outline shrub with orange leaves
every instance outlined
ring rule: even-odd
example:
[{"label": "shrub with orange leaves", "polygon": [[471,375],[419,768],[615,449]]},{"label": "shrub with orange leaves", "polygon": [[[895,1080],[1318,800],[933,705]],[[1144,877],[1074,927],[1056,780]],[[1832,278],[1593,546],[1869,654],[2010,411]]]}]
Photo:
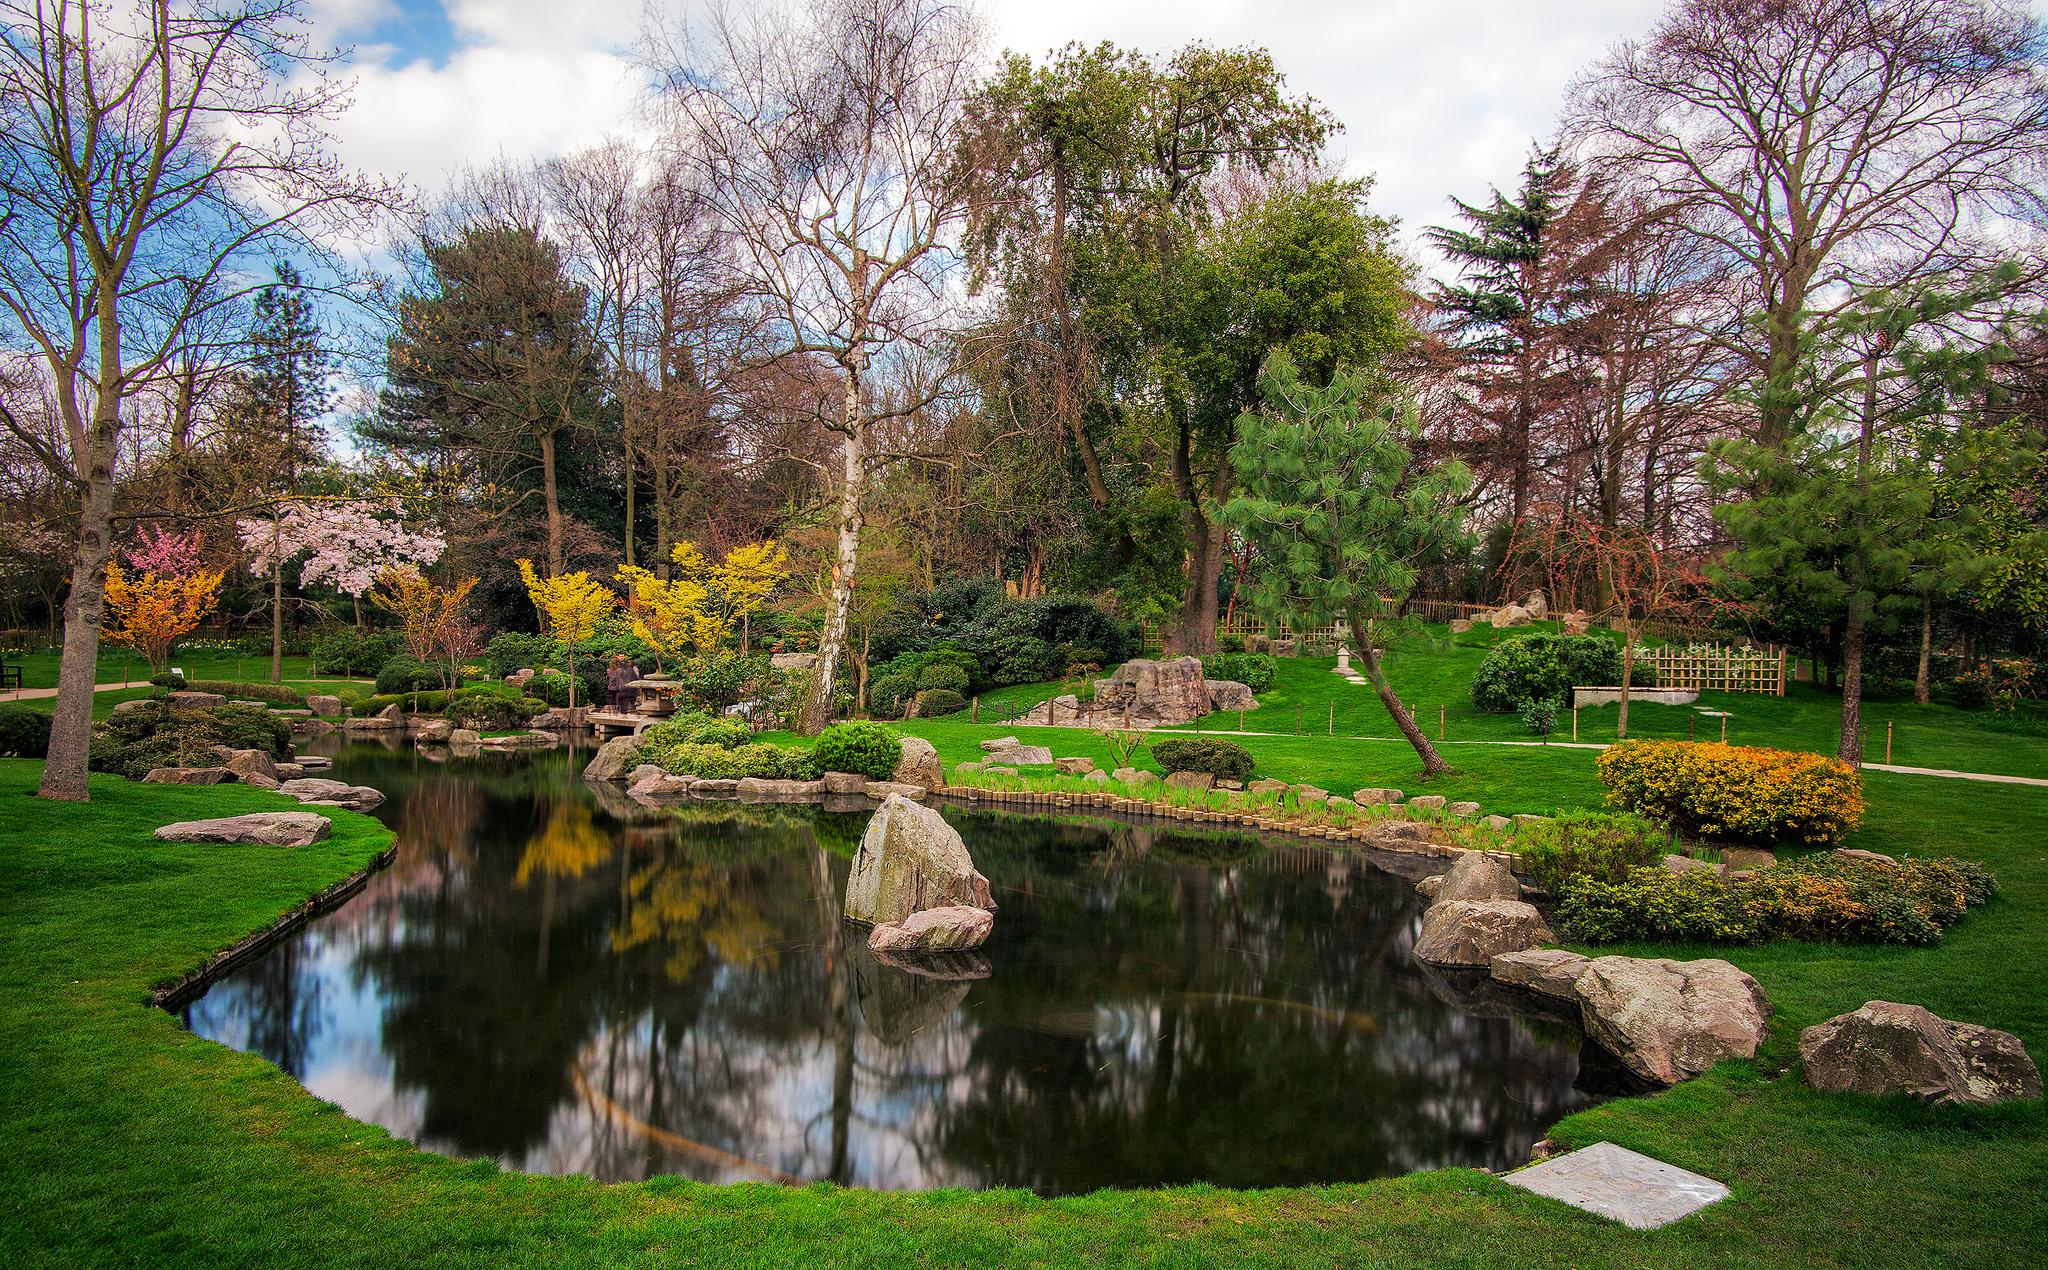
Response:
[{"label": "shrub with orange leaves", "polygon": [[1860,822],[1864,808],[1859,772],[1842,761],[1817,754],[1721,744],[1666,741],[1624,741],[1609,747],[1596,764],[1610,805],[1640,814],[1685,833],[1764,842],[1840,843]]},{"label": "shrub with orange leaves", "polygon": [[218,570],[198,570],[182,574],[145,571],[132,575],[113,562],[106,569],[102,633],[108,641],[133,647],[147,659],[154,673],[166,669],[175,640],[196,628],[214,610],[225,572]]}]

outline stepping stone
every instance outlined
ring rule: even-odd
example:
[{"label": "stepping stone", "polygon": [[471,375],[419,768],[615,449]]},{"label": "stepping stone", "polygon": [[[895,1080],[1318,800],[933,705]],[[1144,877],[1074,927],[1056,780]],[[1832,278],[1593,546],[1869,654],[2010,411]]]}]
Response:
[{"label": "stepping stone", "polygon": [[1728,1197],[1731,1191],[1723,1184],[1610,1143],[1602,1142],[1505,1176],[1505,1182],[1640,1230],[1657,1229]]}]

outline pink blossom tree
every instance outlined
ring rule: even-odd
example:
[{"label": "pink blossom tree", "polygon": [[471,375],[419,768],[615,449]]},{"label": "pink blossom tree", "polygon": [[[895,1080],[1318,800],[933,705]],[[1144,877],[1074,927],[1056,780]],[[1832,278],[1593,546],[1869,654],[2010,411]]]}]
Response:
[{"label": "pink blossom tree", "polygon": [[[283,567],[301,559],[298,581],[300,588],[327,585],[352,598],[358,628],[362,621],[361,600],[387,571],[421,570],[439,560],[446,548],[446,539],[432,527],[409,526],[399,500],[388,498],[289,503],[274,518],[238,520],[237,527],[253,573],[273,579],[273,606],[280,606]],[[273,679],[281,665],[281,610],[273,613]]]},{"label": "pink blossom tree", "polygon": [[153,573],[161,577],[183,577],[196,573],[200,569],[203,541],[197,532],[182,533],[157,525],[144,525],[139,532],[136,546],[125,550],[123,554],[131,572]]}]

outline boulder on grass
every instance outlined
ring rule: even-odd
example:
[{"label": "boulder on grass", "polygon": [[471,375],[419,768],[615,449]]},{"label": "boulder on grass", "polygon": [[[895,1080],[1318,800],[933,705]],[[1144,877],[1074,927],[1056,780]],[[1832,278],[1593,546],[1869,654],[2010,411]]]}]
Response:
[{"label": "boulder on grass", "polygon": [[1120,767],[1111,773],[1113,779],[1122,784],[1135,787],[1158,783],[1160,779],[1157,773],[1147,770],[1128,767]]},{"label": "boulder on grass", "polygon": [[1803,1031],[1798,1044],[1807,1083],[1826,1092],[1856,1092],[1880,1096],[1903,1095],[1938,1104],[1985,1104],[2042,1097],[2041,1074],[2016,1037],[2001,1031],[1943,1019],[1922,1006],[1871,1000],[1858,1010],[1832,1018]]},{"label": "boulder on grass", "polygon": [[1495,954],[1521,951],[1552,940],[1552,936],[1535,907],[1519,900],[1481,901],[1437,899],[1425,913],[1422,931],[1413,948],[1417,959],[1439,966],[1489,967]]},{"label": "boulder on grass", "polygon": [[1049,747],[1019,744],[1005,749],[990,751],[985,762],[1014,767],[1051,765],[1055,759]]},{"label": "boulder on grass", "polygon": [[181,690],[168,693],[167,700],[172,707],[182,709],[199,709],[225,705],[228,699],[223,694],[211,692],[190,690]]},{"label": "boulder on grass", "polygon": [[992,931],[994,915],[984,908],[961,905],[949,905],[915,912],[899,922],[878,924],[873,929],[868,940],[870,951],[895,955],[958,952],[981,947]]},{"label": "boulder on grass", "polygon": [[828,793],[836,795],[863,795],[872,778],[864,773],[857,773],[837,771],[829,771],[822,774],[825,789]]},{"label": "boulder on grass", "polygon": [[606,741],[601,745],[583,771],[583,778],[588,781],[624,781],[633,765],[634,754],[640,740],[633,736],[619,736]]},{"label": "boulder on grass", "polygon": [[1483,902],[1520,900],[1522,895],[1521,885],[1510,870],[1498,860],[1479,852],[1464,852],[1453,864],[1434,897],[1441,902],[1465,900]]},{"label": "boulder on grass", "polygon": [[1765,1034],[1770,1005],[1754,978],[1724,960],[1704,959],[1686,962],[1617,956],[1591,958],[1574,983],[1584,1031],[1640,1077],[1666,1086],[1697,1075],[1724,1060],[1753,1058]]},{"label": "boulder on grass", "polygon": [[850,871],[845,898],[846,917],[873,925],[900,923],[918,911],[955,905],[991,910],[995,908],[988,880],[978,872],[959,834],[935,811],[899,795],[890,795],[872,816]]},{"label": "boulder on grass", "polygon": [[892,781],[899,784],[915,785],[930,789],[942,789],[945,785],[943,766],[933,745],[923,738],[908,736],[899,739],[899,760],[891,776]]},{"label": "boulder on grass", "polygon": [[1165,783],[1168,787],[1204,791],[1209,790],[1214,786],[1215,778],[1213,774],[1208,772],[1176,771],[1166,776]]},{"label": "boulder on grass", "polygon": [[224,767],[213,766],[209,767],[166,767],[150,769],[144,777],[144,783],[167,785],[214,785],[230,778],[232,774]]},{"label": "boulder on grass", "polygon": [[1014,749],[1022,745],[1021,739],[1013,735],[981,741],[980,748],[986,753],[992,754],[999,751]]},{"label": "boulder on grass", "polygon": [[1217,711],[1249,711],[1259,709],[1259,704],[1252,690],[1243,682],[1224,680],[1207,680],[1206,683],[1213,709]]},{"label": "boulder on grass", "polygon": [[345,705],[339,697],[325,694],[314,694],[306,697],[307,706],[313,714],[321,718],[334,718],[342,716],[345,711]]},{"label": "boulder on grass", "polygon": [[1059,773],[1067,775],[1084,775],[1095,770],[1097,766],[1094,760],[1084,757],[1063,757],[1055,760],[1055,767]]},{"label": "boulder on grass", "polygon": [[304,846],[328,838],[332,826],[325,816],[309,812],[267,811],[228,817],[167,824],[156,829],[154,836],[161,841]]},{"label": "boulder on grass", "polygon": [[247,781],[250,776],[259,776],[276,782],[280,777],[273,757],[266,751],[258,749],[232,750],[223,765],[238,778]]}]

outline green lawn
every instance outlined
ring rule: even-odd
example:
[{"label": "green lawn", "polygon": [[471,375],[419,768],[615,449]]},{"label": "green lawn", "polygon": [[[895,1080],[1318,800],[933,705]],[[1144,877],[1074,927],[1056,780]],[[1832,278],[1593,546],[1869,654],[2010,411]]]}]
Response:
[{"label": "green lawn", "polygon": [[[2048,997],[2037,974],[2048,945],[2048,796],[2037,790],[1883,775],[1869,777],[1870,820],[1857,846],[1970,855],[1996,869],[2005,891],[1930,949],[1860,949],[1789,943],[1725,953],[1758,976],[1778,1008],[1767,1053],[1656,1096],[1618,1101],[1562,1121],[1552,1136],[1574,1146],[1609,1139],[1728,1181],[1735,1199],[1661,1232],[1635,1233],[1459,1169],[1361,1185],[1249,1193],[1196,1188],[1044,1200],[1016,1192],[903,1194],[672,1181],[620,1186],[514,1173],[424,1154],[312,1097],[266,1062],[195,1038],[147,1003],[147,991],[363,864],[388,841],[374,821],[337,811],[331,840],[303,849],[157,845],[148,830],[170,819],[278,804],[263,791],[140,786],[96,776],[92,805],[29,803],[35,763],[0,761],[0,1089],[0,1248],[17,1264],[656,1264],[843,1265],[1086,1264],[1846,1266],[2025,1265],[2048,1257],[2048,1112],[2038,1103],[1987,1110],[1944,1109],[1809,1092],[1786,1069],[1799,1028],[1880,995],[2015,1031],[2038,1056],[2048,1056]],[[1471,792],[1539,806],[1588,796],[1592,755],[1588,751],[1476,749],[1463,762]],[[1262,765],[1344,788],[1413,766],[1389,745],[1257,740]],[[992,730],[943,721],[918,725],[954,758]]]},{"label": "green lawn", "polygon": [[[174,655],[172,664],[181,668],[189,679],[217,679],[244,682],[269,682],[270,660],[267,654],[245,655],[208,650],[198,650]],[[102,646],[98,657],[96,683],[133,683],[146,685],[151,675],[147,663],[131,649],[115,646]],[[7,664],[23,666],[23,687],[50,688],[57,686],[59,657],[56,649],[40,649],[21,657],[9,654]],[[326,676],[315,676],[315,665],[309,656],[286,656],[282,662],[283,679],[288,683],[345,682]]]}]

